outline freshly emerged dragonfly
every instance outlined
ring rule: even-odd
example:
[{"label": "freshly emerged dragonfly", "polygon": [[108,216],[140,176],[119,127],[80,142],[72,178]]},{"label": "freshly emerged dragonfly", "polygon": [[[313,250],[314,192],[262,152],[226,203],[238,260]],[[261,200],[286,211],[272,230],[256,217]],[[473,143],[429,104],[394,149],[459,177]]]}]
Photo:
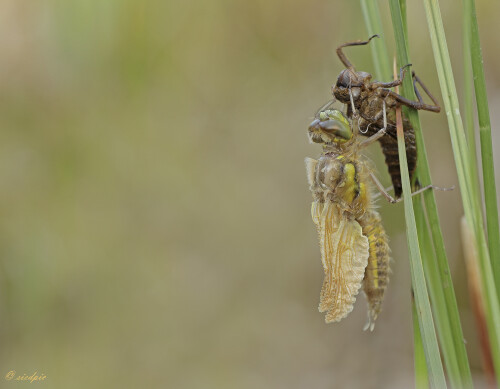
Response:
[{"label": "freshly emerged dragonfly", "polygon": [[[339,101],[347,105],[347,116],[353,120],[357,120],[360,133],[365,136],[373,136],[385,127],[386,135],[379,138],[392,181],[396,198],[401,197],[402,189],[398,152],[396,129],[395,108],[399,105],[404,105],[419,110],[425,110],[433,112],[440,112],[440,105],[413,71],[413,83],[418,102],[409,100],[389,89],[402,84],[406,66],[400,69],[400,78],[391,82],[385,82],[371,81],[372,75],[366,72],[357,72],[352,64],[343,53],[342,49],[351,46],[367,45],[372,39],[379,36],[375,34],[366,41],[358,41],[345,43],[337,48],[337,55],[346,68],[340,74],[332,90],[333,96]],[[403,126],[408,164],[411,180],[416,167],[417,157],[417,151],[414,130],[409,120],[403,114]],[[417,83],[419,84],[435,105],[425,104],[417,88]]]},{"label": "freshly emerged dragonfly", "polygon": [[361,285],[368,300],[368,322],[366,328],[373,329],[375,320],[381,309],[381,305],[389,278],[389,253],[388,238],[382,225],[380,216],[374,208],[371,186],[372,182],[379,186],[378,182],[362,157],[361,150],[384,135],[383,130],[368,139],[359,138],[357,129],[353,129],[348,119],[339,110],[329,109],[318,113],[317,117],[309,126],[308,135],[311,142],[323,144],[323,152],[319,160],[309,158],[305,160],[308,180],[313,196],[312,217],[318,231],[322,261],[325,276],[320,298],[319,310],[326,313],[325,322],[338,322],[351,312]]}]

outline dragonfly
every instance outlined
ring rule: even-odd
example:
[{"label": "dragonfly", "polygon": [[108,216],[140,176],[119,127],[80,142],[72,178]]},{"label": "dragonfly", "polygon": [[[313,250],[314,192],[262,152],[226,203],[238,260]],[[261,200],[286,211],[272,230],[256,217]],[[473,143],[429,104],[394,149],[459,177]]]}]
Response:
[{"label": "dragonfly", "polygon": [[354,131],[348,118],[339,110],[330,109],[319,112],[308,128],[308,135],[311,142],[321,144],[323,149],[322,155],[318,160],[310,158],[305,159],[308,182],[313,196],[311,212],[319,237],[322,262],[325,276],[320,296],[319,312],[325,312],[325,319],[327,323],[340,321],[352,311],[357,295],[362,286],[368,302],[368,320],[366,328],[373,330],[375,321],[379,313],[389,278],[390,251],[387,238],[379,213],[375,210],[373,194],[373,174],[363,157],[362,150],[384,134],[383,130],[367,139],[360,138],[358,131]]},{"label": "dragonfly", "polygon": [[[308,129],[309,141],[323,145],[320,159],[306,158],[305,162],[308,182],[313,198],[311,209],[311,215],[319,236],[321,257],[324,273],[324,280],[320,296],[319,312],[325,312],[325,319],[327,323],[340,321],[352,311],[357,295],[362,287],[368,303],[368,319],[365,329],[373,330],[377,318],[380,312],[390,275],[390,250],[387,237],[380,214],[375,209],[376,189],[391,203],[400,202],[401,198],[395,199],[383,188],[363,154],[363,149],[386,135],[384,127],[368,138],[362,137],[358,127],[352,125],[352,121],[338,109],[326,109],[318,112]],[[418,194],[428,189],[451,190],[429,185],[416,191],[412,195]]]}]

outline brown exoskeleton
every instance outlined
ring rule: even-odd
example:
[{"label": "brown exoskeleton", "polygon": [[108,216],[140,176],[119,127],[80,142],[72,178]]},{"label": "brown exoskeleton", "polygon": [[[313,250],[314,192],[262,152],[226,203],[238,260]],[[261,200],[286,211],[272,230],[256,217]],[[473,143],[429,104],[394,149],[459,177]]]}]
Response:
[{"label": "brown exoskeleton", "polygon": [[[359,131],[366,136],[372,136],[378,133],[381,129],[385,128],[385,134],[379,138],[393,184],[395,195],[398,199],[402,192],[401,178],[399,164],[396,130],[395,108],[399,105],[404,105],[419,110],[425,110],[433,112],[440,112],[440,107],[438,103],[418,77],[412,72],[414,88],[418,101],[411,101],[389,89],[401,85],[405,74],[405,70],[410,64],[400,69],[400,75],[399,79],[389,82],[372,81],[372,75],[366,72],[358,72],[342,51],[343,47],[366,45],[377,35],[373,35],[366,41],[358,41],[345,43],[337,48],[337,55],[346,68],[339,75],[336,83],[332,88],[332,93],[336,99],[347,105],[347,117],[358,120]],[[414,130],[409,120],[403,116],[403,124],[410,180],[416,167],[417,153]],[[425,104],[417,88],[417,82],[436,105]]]}]

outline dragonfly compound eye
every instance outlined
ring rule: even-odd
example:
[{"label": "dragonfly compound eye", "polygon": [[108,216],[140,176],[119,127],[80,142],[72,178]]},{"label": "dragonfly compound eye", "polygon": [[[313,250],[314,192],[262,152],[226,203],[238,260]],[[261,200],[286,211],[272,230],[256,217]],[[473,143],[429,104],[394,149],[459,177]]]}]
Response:
[{"label": "dragonfly compound eye", "polygon": [[365,81],[371,79],[371,74],[364,72],[355,72],[350,69],[344,69],[339,75],[337,80],[336,87],[339,88],[348,88],[359,87],[364,85]]},{"label": "dragonfly compound eye", "polygon": [[344,69],[340,74],[338,77],[336,85],[337,88],[348,88],[353,85],[352,84],[352,76],[353,76],[352,72],[348,69]]},{"label": "dragonfly compound eye", "polygon": [[330,144],[333,142],[338,144],[343,143],[351,139],[353,134],[348,121],[340,111],[336,110],[327,110],[319,113],[318,118],[313,121],[309,126],[308,131],[310,141],[316,143],[325,143]]},{"label": "dragonfly compound eye", "polygon": [[316,119],[309,125],[308,130],[308,132],[309,140],[314,143],[323,143],[321,127],[320,126],[321,121],[320,119]]}]

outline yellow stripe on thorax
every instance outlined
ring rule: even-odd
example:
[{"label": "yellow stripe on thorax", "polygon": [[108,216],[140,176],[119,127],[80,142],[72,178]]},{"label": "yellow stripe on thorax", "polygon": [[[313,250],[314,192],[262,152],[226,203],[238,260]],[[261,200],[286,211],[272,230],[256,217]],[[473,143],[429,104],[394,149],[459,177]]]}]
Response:
[{"label": "yellow stripe on thorax", "polygon": [[359,193],[359,186],[356,180],[356,170],[355,166],[351,163],[344,164],[345,187],[345,199],[348,203],[352,203],[356,197]]}]

